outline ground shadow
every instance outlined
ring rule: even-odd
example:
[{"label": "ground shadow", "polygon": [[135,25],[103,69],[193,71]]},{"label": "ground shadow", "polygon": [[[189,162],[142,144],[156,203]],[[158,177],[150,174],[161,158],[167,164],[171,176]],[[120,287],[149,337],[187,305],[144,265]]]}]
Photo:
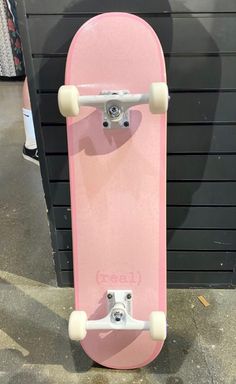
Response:
[{"label": "ground shadow", "polygon": [[68,303],[68,298],[62,298],[59,289],[57,297],[56,287],[51,290],[46,288],[29,288],[24,290],[8,284],[5,288],[1,290],[0,294],[1,298],[0,303],[0,314],[1,330],[12,340],[18,345],[18,350],[11,348],[1,349],[0,354],[0,370],[3,372],[19,371],[23,364],[41,364],[46,365],[51,364],[62,365],[67,370],[71,372],[80,372],[87,371],[92,366],[92,362],[84,353],[79,343],[71,343],[68,337],[68,321],[57,314],[30,295],[32,293],[38,292],[39,296],[42,295],[48,295],[48,302],[59,301],[60,304],[58,308],[62,306],[62,303]]}]

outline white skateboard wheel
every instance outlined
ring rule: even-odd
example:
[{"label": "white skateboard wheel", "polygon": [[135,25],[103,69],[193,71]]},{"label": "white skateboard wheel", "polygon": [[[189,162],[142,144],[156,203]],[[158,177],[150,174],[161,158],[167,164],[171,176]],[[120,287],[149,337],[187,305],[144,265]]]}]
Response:
[{"label": "white skateboard wheel", "polygon": [[166,333],[167,328],[166,319],[165,313],[160,311],[155,311],[151,312],[149,320],[150,322],[150,334],[152,339],[155,340],[164,341],[166,338]]},{"label": "white skateboard wheel", "polygon": [[83,311],[73,311],[70,316],[69,321],[68,330],[70,339],[75,341],[79,341],[84,339],[86,336],[87,332],[86,328],[87,316],[85,312]]},{"label": "white skateboard wheel", "polygon": [[161,114],[167,112],[168,106],[169,95],[168,94],[168,88],[166,83],[162,82],[158,83],[153,83],[150,85],[149,94],[149,108],[152,114]]},{"label": "white skateboard wheel", "polygon": [[64,85],[59,88],[58,95],[58,104],[60,112],[64,117],[73,116],[77,116],[79,112],[79,92],[76,86],[72,85]]}]

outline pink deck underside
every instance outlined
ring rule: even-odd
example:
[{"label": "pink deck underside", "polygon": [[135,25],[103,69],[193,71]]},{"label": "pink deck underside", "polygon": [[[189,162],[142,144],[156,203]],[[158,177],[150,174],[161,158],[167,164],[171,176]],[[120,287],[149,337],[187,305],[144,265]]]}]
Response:
[{"label": "pink deck underside", "polygon": [[[131,111],[131,125],[129,129],[103,129],[101,112],[92,108],[82,107],[78,118],[68,118],[67,122],[71,191],[75,297],[75,308],[86,311],[90,319],[98,319],[106,315],[106,289],[133,289],[133,316],[139,319],[148,320],[150,312],[154,310],[166,311],[166,225],[165,218],[166,186],[166,115],[151,115],[147,106],[134,106]],[[116,90],[127,89],[133,93],[147,92],[151,81],[166,81],[164,60],[160,44],[154,32],[142,19],[128,14],[110,13],[95,17],[85,24],[74,37],[67,60],[65,84],[79,85],[80,94],[99,94],[101,90]],[[154,359],[161,349],[163,343],[152,341],[148,332],[126,331],[89,331],[87,336],[81,344],[89,356],[100,364],[110,367],[125,369],[143,366]]]}]

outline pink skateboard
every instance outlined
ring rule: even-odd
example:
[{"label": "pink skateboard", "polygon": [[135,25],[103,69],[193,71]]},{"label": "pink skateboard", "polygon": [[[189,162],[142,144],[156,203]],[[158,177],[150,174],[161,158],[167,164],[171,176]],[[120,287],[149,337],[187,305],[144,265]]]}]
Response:
[{"label": "pink skateboard", "polygon": [[161,45],[155,33],[149,25],[139,17],[124,13],[107,13],[92,18],[79,29],[70,46],[66,64],[65,85],[60,88],[58,98],[60,111],[67,119],[67,126],[72,217],[75,306],[69,321],[69,337],[80,342],[87,355],[101,365],[119,369],[127,369],[141,367],[149,363],[159,354],[166,336],[166,114],[168,103],[165,66]]}]

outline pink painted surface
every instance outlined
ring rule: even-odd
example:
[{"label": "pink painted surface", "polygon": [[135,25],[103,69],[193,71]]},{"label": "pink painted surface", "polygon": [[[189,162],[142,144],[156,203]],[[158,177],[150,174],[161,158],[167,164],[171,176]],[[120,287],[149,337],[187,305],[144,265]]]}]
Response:
[{"label": "pink painted surface", "polygon": [[[71,193],[74,268],[75,308],[86,311],[89,319],[97,319],[106,315],[106,289],[133,289],[133,316],[139,319],[148,320],[150,312],[154,310],[166,311],[166,115],[152,115],[146,105],[131,108],[131,126],[127,129],[104,129],[102,125],[102,115],[100,111],[89,107],[82,107],[78,118],[67,118],[67,124]],[[166,81],[165,66],[161,46],[155,33],[145,21],[133,15],[122,13],[107,13],[91,19],[81,27],[73,39],[67,58],[65,84],[77,85],[81,95],[98,94],[103,90],[116,90],[127,89],[133,93],[148,92],[149,84],[155,81]],[[81,344],[85,351],[93,360],[107,367],[126,369],[144,366],[154,359],[161,350],[163,343],[152,341],[147,331],[88,331],[86,338]]]}]

